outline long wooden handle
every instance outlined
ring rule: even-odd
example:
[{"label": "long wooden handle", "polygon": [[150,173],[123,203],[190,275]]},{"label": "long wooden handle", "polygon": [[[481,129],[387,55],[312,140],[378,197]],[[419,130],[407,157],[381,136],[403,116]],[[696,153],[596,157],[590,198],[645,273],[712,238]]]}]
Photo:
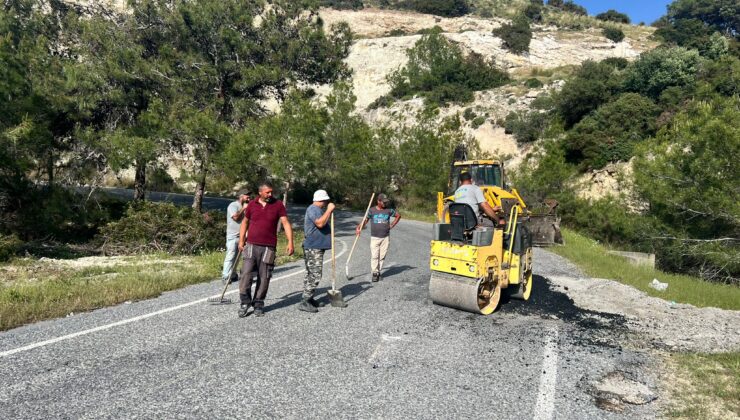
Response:
[{"label": "long wooden handle", "polygon": [[[348,277],[348,269],[351,258],[356,245],[360,235],[356,235],[354,242],[347,260],[345,270]],[[370,200],[367,207],[362,220],[361,225],[367,217],[369,210],[372,205],[374,197],[375,197],[375,193],[373,192]]]},{"label": "long wooden handle", "polygon": [[336,290],[336,274],[335,251],[335,243],[334,220],[334,216],[333,211],[330,217],[331,235],[331,247],[332,269],[332,290]]}]

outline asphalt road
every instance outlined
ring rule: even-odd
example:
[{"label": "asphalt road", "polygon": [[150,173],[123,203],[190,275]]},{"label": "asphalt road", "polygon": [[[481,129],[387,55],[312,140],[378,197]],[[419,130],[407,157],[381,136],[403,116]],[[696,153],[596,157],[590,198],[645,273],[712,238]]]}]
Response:
[{"label": "asphalt road", "polygon": [[[503,419],[647,418],[656,416],[653,405],[627,406],[622,413],[604,410],[590,392],[589,383],[617,370],[650,383],[651,362],[645,355],[621,348],[617,339],[624,333],[623,319],[580,310],[564,295],[549,290],[547,276],[574,271],[568,262],[542,249],[535,252],[535,286],[530,302],[508,301],[492,316],[480,316],[430,304],[428,294],[430,224],[404,220],[393,230],[384,279],[379,283],[369,282],[369,239],[364,231],[350,265],[352,282],[345,282],[343,272],[358,215],[338,213],[337,271],[348,308],[323,307],[317,315],[296,311],[304,276],[301,261],[277,268],[269,292],[265,317],[237,318],[237,304],[216,306],[203,302],[221,289],[217,281],[162,294],[159,298],[126,304],[39,323],[0,333],[0,418],[468,418],[477,417]],[[325,301],[331,270],[326,263],[319,298]]]}]

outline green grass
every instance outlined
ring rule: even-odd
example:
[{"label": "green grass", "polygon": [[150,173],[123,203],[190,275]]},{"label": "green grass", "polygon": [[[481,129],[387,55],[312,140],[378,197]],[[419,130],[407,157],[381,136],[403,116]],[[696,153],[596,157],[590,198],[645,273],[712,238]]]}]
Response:
[{"label": "green grass", "polygon": [[[653,268],[632,265],[625,258],[607,253],[607,248],[593,240],[567,229],[562,229],[566,245],[550,248],[550,250],[568,259],[580,267],[590,276],[594,277],[612,279],[634,287],[645,292],[649,295],[672,301],[691,304],[700,307],[715,307],[725,309],[740,310],[740,287],[731,285],[712,283],[691,276],[665,273]],[[662,292],[653,289],[647,285],[655,278],[669,284],[668,289]]]},{"label": "green grass", "polygon": [[[108,264],[75,264],[80,260],[43,260],[31,258],[13,260],[0,266],[0,331],[47,319],[61,317],[73,312],[87,311],[128,301],[141,300],[158,296],[163,292],[219,278],[224,256],[223,252],[216,251],[194,256],[174,256],[166,254],[110,258]],[[288,257],[285,253],[286,240],[282,234],[279,239],[277,264],[279,265],[302,258],[301,243],[303,239],[302,231],[295,233],[295,255]]]},{"label": "green grass", "polygon": [[673,371],[666,382],[670,395],[670,403],[666,406],[665,415],[673,418],[710,419],[740,418],[740,352],[714,354],[672,354],[667,364]]},{"label": "green grass", "polygon": [[415,220],[420,221],[434,223],[432,222],[436,222],[436,216],[434,212],[430,212],[425,210],[406,208],[399,208],[398,211],[402,216],[403,219]]}]

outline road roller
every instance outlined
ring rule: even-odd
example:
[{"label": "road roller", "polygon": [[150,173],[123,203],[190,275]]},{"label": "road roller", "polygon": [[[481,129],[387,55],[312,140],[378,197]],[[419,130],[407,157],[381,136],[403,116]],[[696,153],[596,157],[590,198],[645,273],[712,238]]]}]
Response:
[{"label": "road roller", "polygon": [[[434,303],[478,314],[488,315],[495,312],[503,292],[512,298],[528,300],[532,290],[532,238],[527,225],[529,212],[522,198],[515,189],[506,190],[502,162],[494,160],[473,160],[469,161],[457,161],[452,164],[448,196],[441,192],[437,192],[437,220],[433,227],[433,239],[431,243],[430,262],[431,276],[429,288],[430,297]],[[482,189],[486,201],[493,207],[499,206],[505,223],[497,224],[478,219],[470,204],[454,203],[454,192],[458,186],[459,173],[470,172],[473,182]]]}]

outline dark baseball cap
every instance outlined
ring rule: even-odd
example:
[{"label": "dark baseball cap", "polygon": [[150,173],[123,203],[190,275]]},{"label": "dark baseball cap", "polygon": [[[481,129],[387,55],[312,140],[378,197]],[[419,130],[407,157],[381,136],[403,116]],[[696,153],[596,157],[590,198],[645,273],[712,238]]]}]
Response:
[{"label": "dark baseball cap", "polygon": [[379,195],[378,193],[377,199],[387,205],[389,202],[390,204],[390,199],[388,198],[386,194],[380,193]]}]

